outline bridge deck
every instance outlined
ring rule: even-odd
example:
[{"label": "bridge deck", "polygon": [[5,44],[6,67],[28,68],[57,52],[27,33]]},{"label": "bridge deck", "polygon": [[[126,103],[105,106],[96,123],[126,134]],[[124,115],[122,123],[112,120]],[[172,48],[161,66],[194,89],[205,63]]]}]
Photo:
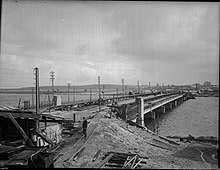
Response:
[{"label": "bridge deck", "polygon": [[[180,98],[183,97],[183,94],[179,95],[175,95],[171,97],[171,96],[166,97],[158,100],[159,101],[154,101],[154,103],[148,104],[150,103],[146,103],[144,106],[145,108],[144,110],[144,114],[145,114],[164,105],[170,102]],[[153,104],[155,105],[152,105]]]},{"label": "bridge deck", "polygon": [[[132,98],[132,99],[123,100],[121,101],[117,101],[118,105],[120,106],[124,104],[130,104],[135,102],[136,98]],[[150,95],[146,97],[144,98],[147,99],[154,97],[153,96],[155,95]]]}]

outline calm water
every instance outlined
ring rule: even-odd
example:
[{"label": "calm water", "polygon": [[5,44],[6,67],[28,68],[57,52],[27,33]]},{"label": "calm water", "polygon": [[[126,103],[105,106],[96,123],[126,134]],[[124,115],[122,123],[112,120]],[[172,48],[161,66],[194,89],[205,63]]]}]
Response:
[{"label": "calm water", "polygon": [[[159,118],[158,119],[158,134],[160,135],[167,136],[171,135],[171,136],[175,135],[182,136],[187,136],[190,134],[195,137],[202,136],[211,136],[218,137],[218,132],[219,110],[219,98],[217,97],[197,97],[196,99],[192,99],[188,100],[183,103]],[[154,125],[152,121],[148,126],[151,130]]]},{"label": "calm water", "polygon": [[[190,134],[194,136],[213,136],[218,137],[218,131],[219,109],[219,97],[198,97],[195,99],[191,99],[186,101],[180,105],[163,115],[157,119],[158,125],[158,134],[166,136],[171,136],[175,135],[182,136],[187,136]],[[32,94],[0,94],[0,106],[17,106],[18,104],[19,98],[22,98],[21,102],[28,100],[32,101]],[[89,93],[87,94],[81,94],[83,95],[78,94],[74,97],[76,101],[88,100],[90,97]],[[47,95],[41,95],[41,101],[48,101]],[[154,123],[150,122],[147,126],[152,130],[154,126]],[[62,101],[67,101],[68,96],[67,94],[62,96]],[[98,94],[93,94],[92,99],[98,99]],[[74,101],[73,95],[70,95],[70,101]]]},{"label": "calm water", "polygon": [[[20,97],[21,99],[21,106],[23,106],[23,101],[28,100],[30,100],[30,104],[32,104],[32,94],[8,94],[0,93],[0,106],[18,106],[19,100]],[[87,94],[76,94],[75,97],[75,101],[79,101],[88,100],[90,99],[90,95],[89,93]],[[48,95],[43,94],[41,95],[40,96],[40,102],[47,102],[48,100]],[[67,102],[68,100],[68,95],[66,94],[61,94],[61,98],[62,102]],[[74,96],[75,95],[71,94],[69,96],[69,101],[72,102],[74,101]],[[92,96],[92,100],[94,99],[98,99],[98,94],[93,94]],[[34,106],[35,104],[35,95],[33,96],[34,100]],[[51,102],[51,97],[50,100]]]}]

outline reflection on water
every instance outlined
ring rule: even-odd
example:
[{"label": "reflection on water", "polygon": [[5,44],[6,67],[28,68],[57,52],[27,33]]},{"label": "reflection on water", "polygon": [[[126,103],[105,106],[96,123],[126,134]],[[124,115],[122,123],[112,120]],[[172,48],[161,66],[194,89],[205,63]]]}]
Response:
[{"label": "reflection on water", "polygon": [[[195,99],[191,99],[186,101],[172,110],[163,115],[159,118],[157,119],[158,125],[158,133],[159,135],[168,136],[178,135],[179,136],[187,136],[190,134],[195,137],[202,136],[211,136],[218,137],[218,131],[219,109],[219,98],[217,97],[198,97]],[[154,125],[153,121],[152,121],[146,125],[151,129],[153,129]]]}]

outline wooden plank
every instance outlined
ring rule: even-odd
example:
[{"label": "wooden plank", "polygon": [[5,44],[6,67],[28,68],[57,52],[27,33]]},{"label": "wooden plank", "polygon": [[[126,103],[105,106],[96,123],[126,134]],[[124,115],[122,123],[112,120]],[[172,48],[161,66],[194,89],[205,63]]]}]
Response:
[{"label": "wooden plank", "polygon": [[117,168],[121,168],[120,169],[124,166],[122,165],[116,164],[118,165],[114,164],[105,164],[105,166]]},{"label": "wooden plank", "polygon": [[10,146],[4,145],[0,145],[0,154],[6,152],[18,150],[18,148]]},{"label": "wooden plank", "polygon": [[177,145],[181,145],[180,144],[169,139],[168,139],[165,137],[159,135],[159,138],[163,139],[169,142],[170,143]]},{"label": "wooden plank", "polygon": [[79,150],[73,158],[73,162],[74,161],[80,156],[83,151],[84,151],[85,147],[84,147],[80,149],[80,152]]},{"label": "wooden plank", "polygon": [[137,157],[137,155],[135,155],[135,156],[131,158],[128,162],[123,165],[123,167],[129,166],[127,165],[132,162],[134,159],[134,163]]},{"label": "wooden plank", "polygon": [[48,138],[47,136],[43,134],[37,129],[38,130],[35,130],[36,133],[47,142],[50,144],[53,144],[53,142],[50,138],[49,140],[49,136]]},{"label": "wooden plank", "polygon": [[101,151],[101,149],[99,149],[94,156],[92,161],[94,162],[98,157]]},{"label": "wooden plank", "polygon": [[[24,159],[25,158],[27,154],[28,153],[32,153],[32,154],[36,151],[32,150],[25,150],[15,156],[6,161],[5,161],[1,163],[0,162],[0,167],[4,167],[5,165],[9,164],[13,161],[17,159]],[[27,157],[27,158],[31,156],[30,155],[28,156]],[[25,152],[26,154],[24,154]]]},{"label": "wooden plank", "polygon": [[11,120],[22,135],[26,141],[28,141],[31,146],[34,146],[31,140],[30,140],[26,134],[15,119],[14,118],[11,113],[7,113],[7,115]]},{"label": "wooden plank", "polygon": [[0,116],[3,117],[7,117],[7,114],[10,113],[11,113],[13,117],[18,118],[22,118],[20,117],[25,118],[37,119],[41,118],[41,115],[36,114],[32,113],[21,113],[23,112],[17,113],[15,111],[15,113],[11,111],[10,112],[2,111],[4,112],[0,111]]},{"label": "wooden plank", "polygon": [[114,154],[112,153],[110,154],[102,161],[95,167],[98,168],[102,168],[100,167],[104,166],[104,164],[108,162],[112,157]]},{"label": "wooden plank", "polygon": [[138,162],[138,163],[133,166],[132,169],[135,169],[140,163],[143,159],[142,157]]}]

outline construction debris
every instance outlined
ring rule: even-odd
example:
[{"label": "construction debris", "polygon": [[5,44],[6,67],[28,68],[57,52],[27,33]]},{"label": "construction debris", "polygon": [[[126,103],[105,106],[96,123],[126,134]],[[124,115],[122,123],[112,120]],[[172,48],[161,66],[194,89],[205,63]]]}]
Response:
[{"label": "construction debris", "polygon": [[84,147],[82,148],[77,152],[73,158],[73,161],[75,161],[80,155],[84,150],[86,148]]},{"label": "construction debris", "polygon": [[100,168],[104,166],[105,168],[109,167],[114,168],[127,168],[131,169],[140,168],[140,163],[145,164],[146,164],[146,162],[142,160],[146,159],[150,159],[147,157],[142,157],[137,154],[127,153],[109,152],[108,151],[102,159],[104,160],[96,167],[99,168]]},{"label": "construction debris", "polygon": [[92,161],[94,162],[98,157],[101,151],[101,149],[99,149],[94,156]]}]

